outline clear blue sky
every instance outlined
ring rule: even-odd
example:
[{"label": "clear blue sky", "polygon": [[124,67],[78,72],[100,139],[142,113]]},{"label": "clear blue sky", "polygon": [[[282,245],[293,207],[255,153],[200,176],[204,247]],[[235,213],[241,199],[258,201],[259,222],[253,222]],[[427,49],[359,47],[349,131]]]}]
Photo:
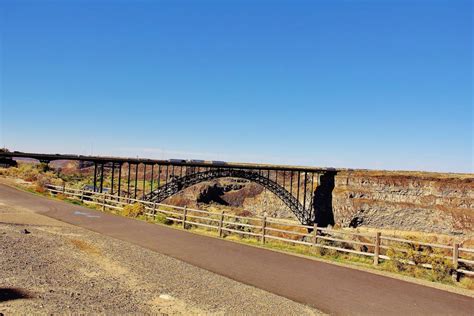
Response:
[{"label": "clear blue sky", "polygon": [[0,0],[1,60],[1,145],[21,151],[114,155],[158,158],[186,158],[279,163],[358,168],[473,172],[473,48],[472,1],[128,1],[18,1]]}]

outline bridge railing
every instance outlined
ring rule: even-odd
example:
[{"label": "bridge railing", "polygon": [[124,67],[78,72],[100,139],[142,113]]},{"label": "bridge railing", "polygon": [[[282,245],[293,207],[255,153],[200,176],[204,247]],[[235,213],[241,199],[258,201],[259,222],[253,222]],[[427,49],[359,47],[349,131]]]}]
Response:
[{"label": "bridge railing", "polygon": [[374,234],[319,227],[315,225],[310,226],[275,218],[242,216],[220,212],[214,212],[184,207],[146,201],[138,199],[61,186],[48,185],[47,190],[53,194],[62,194],[67,197],[80,200],[84,203],[100,206],[103,211],[107,209],[122,210],[127,204],[140,203],[145,207],[145,215],[153,220],[160,216],[164,216],[167,220],[180,225],[185,229],[192,226],[214,231],[221,237],[236,234],[246,238],[254,238],[264,244],[271,240],[275,240],[291,246],[301,245],[324,251],[333,251],[373,258],[373,264],[377,265],[385,260],[395,260],[406,265],[418,265],[432,269],[434,264],[417,262],[416,256],[425,256],[450,260],[456,272],[468,275],[474,275],[474,248],[461,247],[459,243],[448,244],[431,243],[385,235],[379,232]]}]

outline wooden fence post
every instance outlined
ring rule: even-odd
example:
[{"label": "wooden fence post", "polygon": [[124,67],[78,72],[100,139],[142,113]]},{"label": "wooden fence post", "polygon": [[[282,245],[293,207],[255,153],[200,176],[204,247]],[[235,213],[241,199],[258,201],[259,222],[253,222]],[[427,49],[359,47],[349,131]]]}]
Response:
[{"label": "wooden fence post", "polygon": [[154,201],[153,204],[153,218],[155,221],[156,217],[156,201]]},{"label": "wooden fence post", "polygon": [[103,198],[102,203],[103,201],[102,211],[105,211],[106,195],[107,194],[103,193]]},{"label": "wooden fence post", "polygon": [[81,190],[81,194],[80,201],[83,202],[84,200],[84,190]]},{"label": "wooden fence post", "polygon": [[65,182],[63,182],[62,193],[65,194]]},{"label": "wooden fence post", "polygon": [[183,218],[182,227],[184,229],[186,229],[186,220],[187,212],[187,208],[188,207],[184,206],[183,214]]},{"label": "wooden fence post", "polygon": [[318,230],[317,232],[318,224],[316,223],[315,222],[313,226],[314,234],[313,246],[316,246],[317,242],[317,240]]},{"label": "wooden fence post", "polygon": [[452,276],[453,280],[456,282],[460,281],[459,280],[458,271],[457,273],[459,258],[459,244],[455,242],[453,242],[453,247],[452,260],[454,268],[454,272]]},{"label": "wooden fence post", "polygon": [[266,216],[263,216],[262,222],[261,233],[261,244],[265,244],[265,238],[266,222]]},{"label": "wooden fence post", "polygon": [[218,233],[219,237],[222,237],[222,231],[224,216],[224,211],[221,211],[220,218],[218,225]]},{"label": "wooden fence post", "polygon": [[374,260],[373,263],[375,266],[379,264],[380,248],[380,241],[381,233],[379,232],[377,232],[375,236],[374,256]]}]

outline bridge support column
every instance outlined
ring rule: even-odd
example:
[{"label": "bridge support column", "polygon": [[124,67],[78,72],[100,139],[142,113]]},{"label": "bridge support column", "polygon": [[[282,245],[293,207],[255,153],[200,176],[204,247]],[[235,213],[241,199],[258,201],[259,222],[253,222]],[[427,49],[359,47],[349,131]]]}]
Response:
[{"label": "bridge support column", "polygon": [[111,183],[111,187],[110,194],[113,195],[114,193],[114,185],[115,169],[115,164],[113,161],[112,166]]},{"label": "bridge support column", "polygon": [[123,167],[122,163],[119,163],[118,180],[118,187],[117,191],[119,198],[121,195],[121,185],[122,169],[122,165]]},{"label": "bridge support column", "polygon": [[101,166],[101,171],[100,186],[100,193],[104,192],[103,191],[104,175],[104,163],[102,163]]},{"label": "bridge support column", "polygon": [[135,170],[135,175],[134,192],[134,199],[137,199],[138,182],[139,165],[137,162]]},{"label": "bridge support column", "polygon": [[94,162],[94,171],[93,186],[93,191],[96,192],[97,186],[97,164],[98,163]]}]

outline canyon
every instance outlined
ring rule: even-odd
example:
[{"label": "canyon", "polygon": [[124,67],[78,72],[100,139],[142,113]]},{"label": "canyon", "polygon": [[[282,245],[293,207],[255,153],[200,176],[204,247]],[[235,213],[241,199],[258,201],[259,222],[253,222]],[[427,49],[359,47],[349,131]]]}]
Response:
[{"label": "canyon", "polygon": [[[320,205],[321,201],[328,201],[318,196],[318,188],[313,192],[317,223],[319,211],[326,213],[323,225],[338,225],[342,227],[369,227],[459,235],[472,236],[474,229],[474,176],[470,174],[452,174],[444,173],[349,170],[338,172],[334,177],[333,186],[330,199],[330,205]],[[182,205],[193,205],[205,208],[217,207],[243,215],[268,216],[294,220],[294,216],[278,198],[260,186],[246,180],[230,178],[201,183],[170,198],[168,203]]]}]

